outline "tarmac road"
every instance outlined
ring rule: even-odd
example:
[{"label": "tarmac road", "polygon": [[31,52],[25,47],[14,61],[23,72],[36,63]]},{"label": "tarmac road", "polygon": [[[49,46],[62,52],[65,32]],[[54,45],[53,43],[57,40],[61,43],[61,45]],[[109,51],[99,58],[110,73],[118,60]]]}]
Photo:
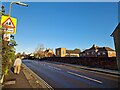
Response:
[{"label": "tarmac road", "polygon": [[29,60],[23,60],[23,63],[39,76],[43,79],[51,86],[54,88],[118,88],[118,76],[112,75],[107,74],[93,71],[86,70],[75,68],[68,66],[64,65],[66,64],[47,62],[45,61]]}]

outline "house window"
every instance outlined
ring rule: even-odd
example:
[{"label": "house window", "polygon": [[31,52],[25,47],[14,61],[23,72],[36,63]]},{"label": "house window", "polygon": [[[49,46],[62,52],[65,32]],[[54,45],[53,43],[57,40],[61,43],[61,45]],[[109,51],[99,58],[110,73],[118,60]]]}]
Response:
[{"label": "house window", "polygon": [[86,54],[89,55],[89,53]]},{"label": "house window", "polygon": [[105,55],[107,53],[103,52],[102,54]]},{"label": "house window", "polygon": [[99,51],[98,54],[99,55],[100,55]]},{"label": "house window", "polygon": [[64,51],[63,52],[62,50],[63,54],[65,54]]},{"label": "house window", "polygon": [[59,55],[59,50],[57,50],[57,55]]},{"label": "house window", "polygon": [[85,54],[82,55],[85,56]]}]

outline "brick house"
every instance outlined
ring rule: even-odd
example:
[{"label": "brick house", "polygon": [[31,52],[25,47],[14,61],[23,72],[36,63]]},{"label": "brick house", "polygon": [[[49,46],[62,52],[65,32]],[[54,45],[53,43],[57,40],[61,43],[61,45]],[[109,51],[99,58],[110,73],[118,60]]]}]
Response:
[{"label": "brick house", "polygon": [[66,50],[66,48],[57,48],[56,51],[56,56],[59,57],[79,57],[80,50],[76,48],[77,49],[71,50]]},{"label": "brick house", "polygon": [[[111,35],[113,37],[114,41],[115,50],[116,50],[116,60],[117,60],[117,65],[119,70],[120,70],[120,21],[119,22],[117,26]],[[120,2],[119,2],[120,3]],[[120,19],[119,20],[120,20]]]},{"label": "brick house", "polygon": [[91,48],[87,49],[80,53],[80,57],[116,57],[116,53],[115,50],[112,49],[108,47],[99,47],[94,44]]},{"label": "brick house", "polygon": [[53,57],[54,55],[54,53],[52,49],[46,49],[44,53],[45,53],[45,57]]},{"label": "brick house", "polygon": [[56,48],[55,53],[56,51],[56,56],[59,57],[65,57],[66,55],[66,48]]},{"label": "brick house", "polygon": [[66,50],[66,57],[79,57],[80,50],[79,49],[76,49],[72,50]]}]

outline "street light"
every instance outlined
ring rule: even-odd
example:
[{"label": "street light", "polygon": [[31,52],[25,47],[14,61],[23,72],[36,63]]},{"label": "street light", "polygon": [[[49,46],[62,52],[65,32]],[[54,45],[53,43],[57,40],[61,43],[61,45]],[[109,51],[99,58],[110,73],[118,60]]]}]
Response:
[{"label": "street light", "polygon": [[17,5],[26,6],[28,7],[28,4],[23,3],[19,2],[16,2]]},{"label": "street light", "polygon": [[9,16],[10,16],[12,5],[13,4],[15,4],[28,7],[28,4],[23,3],[19,2],[11,2],[10,5],[9,12]]}]

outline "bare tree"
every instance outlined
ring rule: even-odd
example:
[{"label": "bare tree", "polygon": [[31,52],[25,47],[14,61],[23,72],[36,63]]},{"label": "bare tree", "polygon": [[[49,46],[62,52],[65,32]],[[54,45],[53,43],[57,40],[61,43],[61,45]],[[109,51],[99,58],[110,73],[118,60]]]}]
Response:
[{"label": "bare tree", "polygon": [[39,58],[43,58],[45,55],[44,51],[45,49],[44,44],[39,44],[35,50],[35,55],[38,59],[39,56]]},{"label": "bare tree", "polygon": [[44,48],[44,44],[39,44],[35,50],[35,52],[37,52],[44,51],[45,47]]}]

